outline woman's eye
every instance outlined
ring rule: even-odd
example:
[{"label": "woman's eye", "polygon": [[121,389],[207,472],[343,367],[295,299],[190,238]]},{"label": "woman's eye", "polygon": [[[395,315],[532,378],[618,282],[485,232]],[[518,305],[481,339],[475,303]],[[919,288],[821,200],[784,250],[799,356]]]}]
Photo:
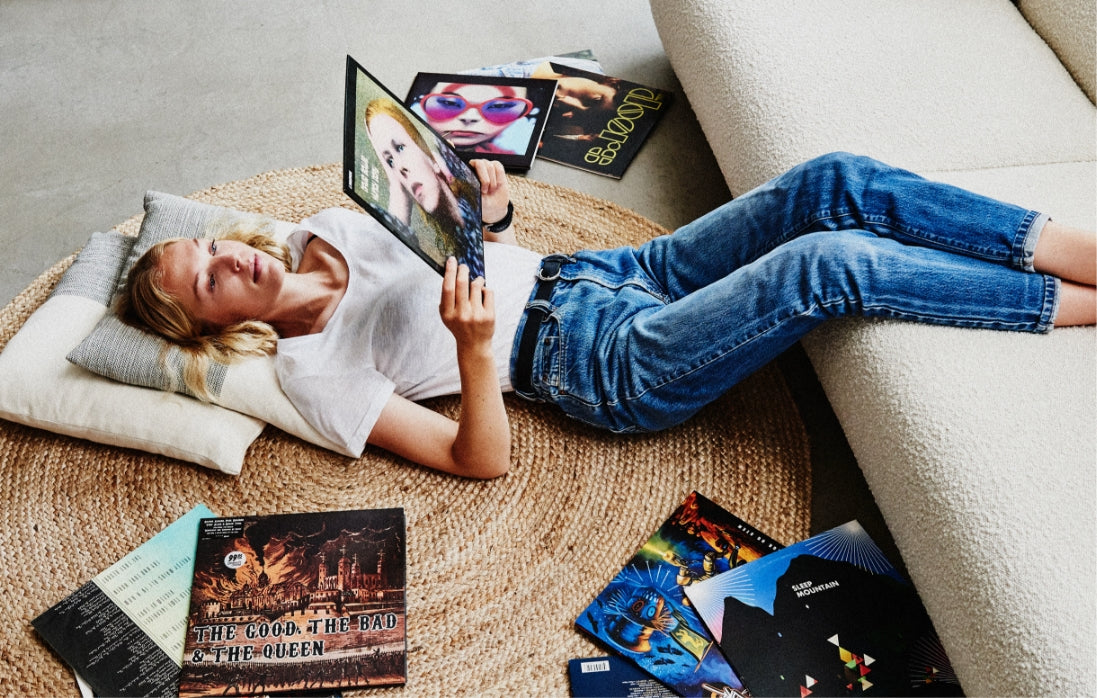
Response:
[{"label": "woman's eye", "polygon": [[217,245],[216,241],[211,241],[210,246],[210,253],[211,255],[216,254],[217,249]]},{"label": "woman's eye", "polygon": [[216,283],[215,278],[213,274],[209,275],[208,287],[210,291],[213,291],[215,287]]}]

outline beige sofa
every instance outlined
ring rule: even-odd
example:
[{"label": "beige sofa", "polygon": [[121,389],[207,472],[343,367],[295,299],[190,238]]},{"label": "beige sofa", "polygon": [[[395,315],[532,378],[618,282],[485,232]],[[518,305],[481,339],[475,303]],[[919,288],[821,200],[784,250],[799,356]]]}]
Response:
[{"label": "beige sofa", "polygon": [[[1094,695],[1097,555],[1097,335],[1093,328],[1061,329],[1041,337],[853,319],[822,327],[803,343],[968,695]],[[1089,0],[823,0],[651,0],[651,10],[667,53],[733,194],[740,194],[805,159],[836,149],[865,154],[926,175],[1047,212],[1059,221],[1097,228],[1097,110],[1094,105],[1095,3]]]}]

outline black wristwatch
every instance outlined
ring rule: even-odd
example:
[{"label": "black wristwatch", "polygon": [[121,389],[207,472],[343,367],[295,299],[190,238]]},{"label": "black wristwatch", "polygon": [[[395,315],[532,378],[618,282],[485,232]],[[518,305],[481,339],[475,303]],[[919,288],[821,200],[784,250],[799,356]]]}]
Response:
[{"label": "black wristwatch", "polygon": [[514,208],[513,203],[508,201],[508,205],[505,215],[498,221],[489,224],[483,221],[482,222],[483,227],[489,232],[494,233],[500,233],[509,228],[512,222]]}]

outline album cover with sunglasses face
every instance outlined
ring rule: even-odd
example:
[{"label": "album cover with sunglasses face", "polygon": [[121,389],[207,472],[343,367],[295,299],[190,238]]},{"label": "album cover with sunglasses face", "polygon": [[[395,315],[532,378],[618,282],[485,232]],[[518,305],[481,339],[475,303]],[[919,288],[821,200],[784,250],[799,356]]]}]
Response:
[{"label": "album cover with sunglasses face", "polygon": [[555,94],[556,81],[549,79],[517,78],[437,73],[418,73],[404,103],[450,143],[462,159],[484,158],[497,160],[508,169],[528,170],[534,161]]},{"label": "album cover with sunglasses face", "polygon": [[444,273],[446,259],[451,256],[469,267],[471,278],[484,275],[481,187],[477,175],[446,141],[352,58],[347,56],[344,128],[343,190],[348,195],[440,274]]}]

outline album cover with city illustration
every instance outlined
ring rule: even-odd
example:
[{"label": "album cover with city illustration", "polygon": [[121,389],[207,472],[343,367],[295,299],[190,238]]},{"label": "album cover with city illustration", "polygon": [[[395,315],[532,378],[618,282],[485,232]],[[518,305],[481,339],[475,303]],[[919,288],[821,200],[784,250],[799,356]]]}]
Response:
[{"label": "album cover with city illustration", "polygon": [[200,520],[179,690],[179,696],[244,695],[337,690],[350,687],[403,685],[406,680],[406,616],[405,597],[406,531],[404,511],[388,509],[212,518]]}]

